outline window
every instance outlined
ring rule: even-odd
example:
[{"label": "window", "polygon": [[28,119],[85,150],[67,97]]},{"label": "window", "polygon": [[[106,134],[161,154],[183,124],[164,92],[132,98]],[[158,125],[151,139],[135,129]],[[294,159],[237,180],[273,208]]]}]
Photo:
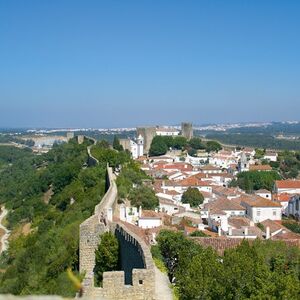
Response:
[{"label": "window", "polygon": [[143,284],[143,280],[139,280],[139,284],[142,285]]},{"label": "window", "polygon": [[298,212],[299,208],[299,199],[297,199],[296,202],[296,209]]},{"label": "window", "polygon": [[276,216],[276,210],[273,210],[273,216]]},{"label": "window", "polygon": [[261,211],[259,210],[257,210],[257,216],[260,216]]}]

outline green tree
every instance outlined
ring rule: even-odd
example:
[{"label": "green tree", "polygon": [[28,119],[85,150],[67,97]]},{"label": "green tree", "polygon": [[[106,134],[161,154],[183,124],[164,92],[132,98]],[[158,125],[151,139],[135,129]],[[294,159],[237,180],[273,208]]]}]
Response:
[{"label": "green tree", "polygon": [[181,136],[175,136],[174,138],[174,142],[173,146],[175,149],[182,150],[187,144],[187,139],[185,137]]},{"label": "green tree", "polygon": [[103,279],[103,273],[107,271],[112,271],[117,270],[118,266],[119,250],[119,244],[117,239],[111,232],[107,232],[102,235],[101,236],[101,241],[98,247],[95,252],[96,262],[94,270],[94,272],[97,284],[101,284],[101,283]]},{"label": "green tree", "polygon": [[168,152],[168,147],[163,136],[155,136],[152,141],[149,151],[149,155],[152,156],[158,156],[166,154],[167,150]]},{"label": "green tree", "polygon": [[110,145],[108,141],[104,140],[101,140],[97,142],[97,146],[100,148],[109,149]]},{"label": "green tree", "polygon": [[198,230],[195,231],[189,235],[192,237],[207,237],[209,236],[202,231]]},{"label": "green tree", "polygon": [[209,152],[216,152],[222,149],[222,148],[221,144],[216,141],[208,141],[206,144],[206,151]]},{"label": "green tree", "polygon": [[188,143],[192,148],[197,150],[201,149],[205,149],[205,145],[203,144],[201,139],[196,137],[193,137]]},{"label": "green tree", "polygon": [[128,197],[128,198],[131,202],[131,206],[132,205],[136,207],[142,206],[142,208],[147,209],[154,210],[159,205],[159,201],[154,192],[150,187],[144,186],[143,185],[136,188],[132,189]]},{"label": "green tree", "polygon": [[[175,285],[178,291],[180,299],[276,299],[291,299],[295,300],[299,298],[300,290],[299,278],[300,272],[300,248],[288,246],[284,243],[270,240],[266,241],[255,240],[250,243],[245,240],[235,248],[227,249],[222,257],[219,257],[215,251],[210,248],[204,248],[190,239],[185,238],[182,233],[162,230],[157,237],[157,245],[163,260],[168,270],[169,276],[172,281],[176,278]],[[156,247],[152,253],[156,257],[161,259]]]},{"label": "green tree", "polygon": [[187,203],[191,205],[191,207],[197,207],[204,202],[204,198],[200,191],[196,188],[189,187],[183,194],[181,199],[182,203]]},{"label": "green tree", "polygon": [[119,139],[115,134],[113,142],[113,148],[118,151],[122,151],[124,150],[122,145],[120,143]]},{"label": "green tree", "polygon": [[189,148],[188,151],[188,155],[195,157],[197,157],[197,150],[193,148]]},{"label": "green tree", "polygon": [[257,159],[260,159],[264,157],[265,153],[265,150],[264,149],[256,148],[255,151],[255,156],[253,156]]},{"label": "green tree", "polygon": [[279,174],[275,171],[245,171],[247,172],[242,172],[237,175],[237,180],[232,182],[232,186],[239,186],[239,187],[247,192],[251,192],[254,190],[265,189],[272,190],[275,180],[279,180],[280,178]]}]

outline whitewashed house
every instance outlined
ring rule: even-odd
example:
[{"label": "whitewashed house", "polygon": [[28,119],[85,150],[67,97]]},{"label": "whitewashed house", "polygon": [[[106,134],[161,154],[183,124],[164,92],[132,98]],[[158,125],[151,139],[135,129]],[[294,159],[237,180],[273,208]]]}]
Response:
[{"label": "whitewashed house", "polygon": [[287,180],[279,180],[275,181],[274,192],[274,193],[278,194],[283,193],[295,194],[299,193],[300,195],[300,180],[296,180],[291,179]]},{"label": "whitewashed house", "polygon": [[256,195],[242,195],[242,196],[236,199],[236,200],[240,201],[240,204],[246,208],[246,214],[253,222],[258,223],[268,219],[273,220],[281,220],[282,216],[281,205],[275,202],[266,199]]},{"label": "whitewashed house", "polygon": [[272,196],[271,192],[265,189],[261,189],[256,191],[255,190],[255,194],[263,198],[270,200],[272,200]]},{"label": "whitewashed house", "polygon": [[274,162],[276,162],[278,158],[278,154],[275,152],[273,152],[267,151],[264,156],[263,159]]},{"label": "whitewashed house", "polygon": [[153,228],[161,226],[163,223],[161,214],[154,211],[148,210],[143,210],[140,208],[139,210],[138,227],[140,227],[144,229]]}]

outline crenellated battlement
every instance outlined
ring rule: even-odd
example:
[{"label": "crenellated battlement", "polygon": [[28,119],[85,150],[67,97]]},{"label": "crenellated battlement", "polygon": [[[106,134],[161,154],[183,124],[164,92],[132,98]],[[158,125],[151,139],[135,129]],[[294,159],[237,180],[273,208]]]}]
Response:
[{"label": "crenellated battlement", "polygon": [[[84,295],[88,297],[95,298],[127,300],[127,299],[140,300],[150,300],[155,299],[155,276],[154,265],[151,254],[149,249],[142,239],[128,229],[123,223],[113,222],[113,214],[117,200],[117,187],[115,181],[115,176],[111,168],[107,166],[107,190],[101,201],[95,208],[94,215],[83,222],[80,226],[80,272],[85,272],[85,276],[83,283]],[[108,231],[114,233],[120,244],[120,249],[121,271],[105,272],[103,275],[103,282],[102,287],[94,287],[95,251],[101,240],[101,235]]]}]

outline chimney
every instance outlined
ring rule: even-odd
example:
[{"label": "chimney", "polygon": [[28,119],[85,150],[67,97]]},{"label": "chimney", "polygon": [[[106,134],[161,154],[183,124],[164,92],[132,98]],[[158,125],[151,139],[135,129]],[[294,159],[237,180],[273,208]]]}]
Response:
[{"label": "chimney", "polygon": [[228,235],[231,236],[232,236],[232,227],[228,227]]},{"label": "chimney", "polygon": [[139,217],[142,217],[142,208],[143,207],[139,206]]},{"label": "chimney", "polygon": [[221,226],[219,226],[218,229],[218,236],[221,236]]},{"label": "chimney", "polygon": [[244,230],[244,235],[247,236],[248,234],[248,227],[245,227]]},{"label": "chimney", "polygon": [[266,239],[269,239],[270,237],[270,228],[268,225],[266,228]]},{"label": "chimney", "polygon": [[253,227],[254,225],[254,223],[251,219],[250,221],[250,227]]}]

